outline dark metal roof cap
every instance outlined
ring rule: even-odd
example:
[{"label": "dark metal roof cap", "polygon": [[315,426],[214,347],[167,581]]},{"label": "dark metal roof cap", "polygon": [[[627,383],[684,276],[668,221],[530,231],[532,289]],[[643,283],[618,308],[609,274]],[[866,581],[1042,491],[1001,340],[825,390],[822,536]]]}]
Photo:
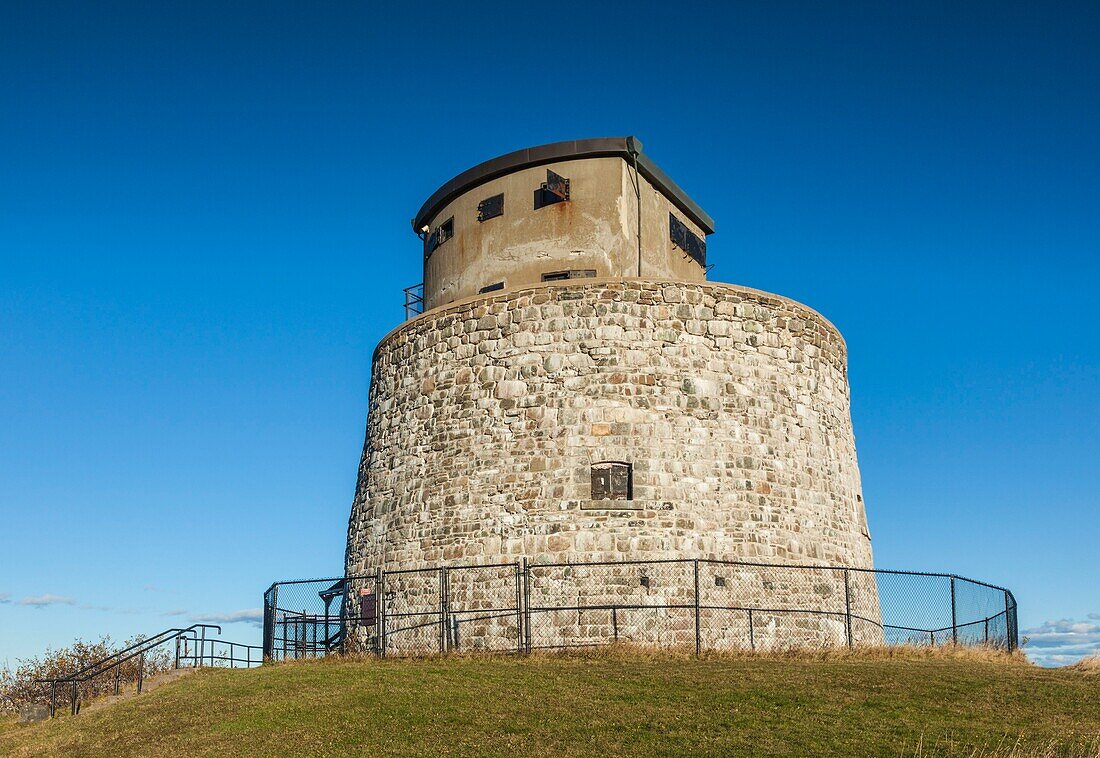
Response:
[{"label": "dark metal roof cap", "polygon": [[524,169],[544,164],[589,158],[618,156],[632,164],[637,152],[638,172],[674,203],[681,211],[707,234],[714,233],[714,221],[690,197],[641,151],[641,141],[634,137],[609,137],[560,142],[519,150],[484,162],[456,176],[437,189],[418,211],[412,222],[413,230],[419,232],[446,205],[469,190],[494,179]]}]

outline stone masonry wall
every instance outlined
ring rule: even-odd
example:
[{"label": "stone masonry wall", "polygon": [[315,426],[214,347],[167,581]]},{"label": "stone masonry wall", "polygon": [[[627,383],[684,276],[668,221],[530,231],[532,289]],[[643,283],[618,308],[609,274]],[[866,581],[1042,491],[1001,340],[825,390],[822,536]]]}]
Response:
[{"label": "stone masonry wall", "polygon": [[[872,567],[872,561],[850,417],[845,344],[836,329],[817,313],[788,299],[737,286],[624,279],[588,279],[541,285],[457,302],[414,318],[384,338],[375,351],[366,439],[348,534],[347,573],[527,560],[536,562],[696,558]],[[634,501],[614,503],[590,500],[590,466],[603,460],[633,463]]]}]

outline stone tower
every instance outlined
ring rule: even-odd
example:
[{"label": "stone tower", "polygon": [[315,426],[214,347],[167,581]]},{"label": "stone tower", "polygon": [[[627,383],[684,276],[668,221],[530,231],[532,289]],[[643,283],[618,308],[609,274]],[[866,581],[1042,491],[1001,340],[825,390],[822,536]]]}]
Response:
[{"label": "stone tower", "polygon": [[374,350],[366,439],[349,527],[345,569],[349,573],[474,563],[611,561],[631,559],[701,558],[872,567],[872,557],[850,417],[845,342],[833,324],[810,308],[778,295],[707,280],[706,237],[714,232],[714,222],[627,137],[564,142],[517,151],[481,164],[447,181],[420,207],[412,226],[423,242],[424,311],[389,333]]}]

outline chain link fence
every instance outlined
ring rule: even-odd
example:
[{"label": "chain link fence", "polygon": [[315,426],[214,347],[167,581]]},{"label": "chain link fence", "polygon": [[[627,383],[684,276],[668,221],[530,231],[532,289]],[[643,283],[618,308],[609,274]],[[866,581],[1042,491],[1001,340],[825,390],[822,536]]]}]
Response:
[{"label": "chain link fence", "polygon": [[381,655],[410,656],[457,652],[520,653],[588,647],[625,642],[658,648],[693,649],[697,652],[900,645],[966,645],[1016,649],[1018,635],[1016,602],[1010,590],[953,575],[832,567],[683,559],[669,560],[556,564],[514,563],[385,571],[346,577],[274,583],[264,595],[264,658],[272,660],[307,658],[334,652],[368,652]]}]

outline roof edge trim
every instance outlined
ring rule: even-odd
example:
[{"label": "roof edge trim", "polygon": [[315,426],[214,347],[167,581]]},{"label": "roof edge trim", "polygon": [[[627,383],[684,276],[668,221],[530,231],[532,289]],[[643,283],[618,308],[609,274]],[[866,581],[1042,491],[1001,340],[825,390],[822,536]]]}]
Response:
[{"label": "roof edge trim", "polygon": [[[438,188],[421,207],[412,221],[413,231],[419,231],[446,205],[457,197],[478,186],[500,177],[520,170],[545,164],[597,157],[621,157],[629,163],[633,162],[634,150],[640,150],[641,142],[633,137],[608,137],[559,142],[515,151],[481,163],[459,174]],[[638,152],[638,171],[708,235],[715,232],[714,220],[700,207],[645,154]]]}]

